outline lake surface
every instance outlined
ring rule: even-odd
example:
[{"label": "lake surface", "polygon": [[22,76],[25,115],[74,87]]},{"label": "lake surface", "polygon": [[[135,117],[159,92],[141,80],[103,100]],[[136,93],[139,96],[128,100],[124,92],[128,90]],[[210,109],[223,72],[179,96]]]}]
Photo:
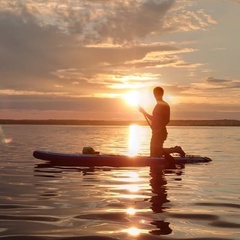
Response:
[{"label": "lake surface", "polygon": [[91,146],[102,153],[135,154],[148,155],[149,141],[151,134],[150,129],[146,126],[62,126],[28,125],[1,125],[0,133],[0,239],[31,239],[35,240],[68,239],[98,239],[102,240],[115,239],[207,239],[240,239],[240,127],[169,127],[169,135],[165,147],[181,145],[188,154],[193,154],[207,156],[213,159],[212,163],[196,164],[187,164],[176,169],[165,169],[161,167],[152,169],[148,167],[134,168],[110,168],[52,167],[45,166],[43,161],[32,158],[32,152],[36,149],[63,152],[81,152],[83,146]]}]

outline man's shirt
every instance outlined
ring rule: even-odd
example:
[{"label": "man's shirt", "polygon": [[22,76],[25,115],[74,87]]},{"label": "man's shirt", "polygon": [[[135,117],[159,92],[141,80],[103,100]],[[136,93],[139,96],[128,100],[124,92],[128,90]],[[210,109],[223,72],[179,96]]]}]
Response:
[{"label": "man's shirt", "polygon": [[166,127],[170,120],[170,107],[167,102],[163,101],[159,101],[156,105],[153,110],[152,117],[152,130],[155,131],[160,130]]}]

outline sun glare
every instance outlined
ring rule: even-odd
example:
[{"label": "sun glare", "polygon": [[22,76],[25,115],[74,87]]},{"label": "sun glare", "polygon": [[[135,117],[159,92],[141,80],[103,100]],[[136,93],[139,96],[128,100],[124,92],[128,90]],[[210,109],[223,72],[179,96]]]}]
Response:
[{"label": "sun glare", "polygon": [[139,93],[136,91],[133,91],[129,92],[123,95],[123,98],[128,105],[133,106],[137,106],[139,103]]},{"label": "sun glare", "polygon": [[170,95],[165,95],[164,98],[164,100],[168,102],[170,104],[177,104],[178,102],[178,100],[176,96]]},{"label": "sun glare", "polygon": [[130,227],[132,228],[126,229],[122,232],[125,232],[134,237],[138,236],[139,234],[140,236],[140,230],[139,229],[135,227]]}]

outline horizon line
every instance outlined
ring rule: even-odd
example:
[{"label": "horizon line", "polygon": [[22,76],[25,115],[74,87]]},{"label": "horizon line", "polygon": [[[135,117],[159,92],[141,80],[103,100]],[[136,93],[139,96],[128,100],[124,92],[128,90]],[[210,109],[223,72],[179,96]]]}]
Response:
[{"label": "horizon line", "polygon": [[[18,124],[45,125],[49,124],[50,125],[129,125],[134,124],[147,125],[146,121],[142,120],[92,120],[64,119],[0,119],[0,124]],[[234,119],[200,119],[190,119],[188,120],[170,120],[168,126],[240,126],[240,120]]]}]

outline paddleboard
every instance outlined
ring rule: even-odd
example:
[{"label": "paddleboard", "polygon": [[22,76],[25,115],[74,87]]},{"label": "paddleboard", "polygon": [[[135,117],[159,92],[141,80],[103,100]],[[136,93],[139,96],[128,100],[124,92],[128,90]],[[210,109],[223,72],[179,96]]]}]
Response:
[{"label": "paddleboard", "polygon": [[[43,160],[48,162],[54,165],[65,166],[99,166],[122,167],[132,167],[153,166],[167,163],[167,160],[163,157],[136,156],[117,155],[109,154],[92,154],[70,153],[60,153],[48,151],[36,150],[33,152],[33,156],[37,159]],[[205,157],[193,155],[186,155],[185,157],[175,156],[174,157],[176,164],[197,163],[206,163],[212,161],[209,157]]]}]

